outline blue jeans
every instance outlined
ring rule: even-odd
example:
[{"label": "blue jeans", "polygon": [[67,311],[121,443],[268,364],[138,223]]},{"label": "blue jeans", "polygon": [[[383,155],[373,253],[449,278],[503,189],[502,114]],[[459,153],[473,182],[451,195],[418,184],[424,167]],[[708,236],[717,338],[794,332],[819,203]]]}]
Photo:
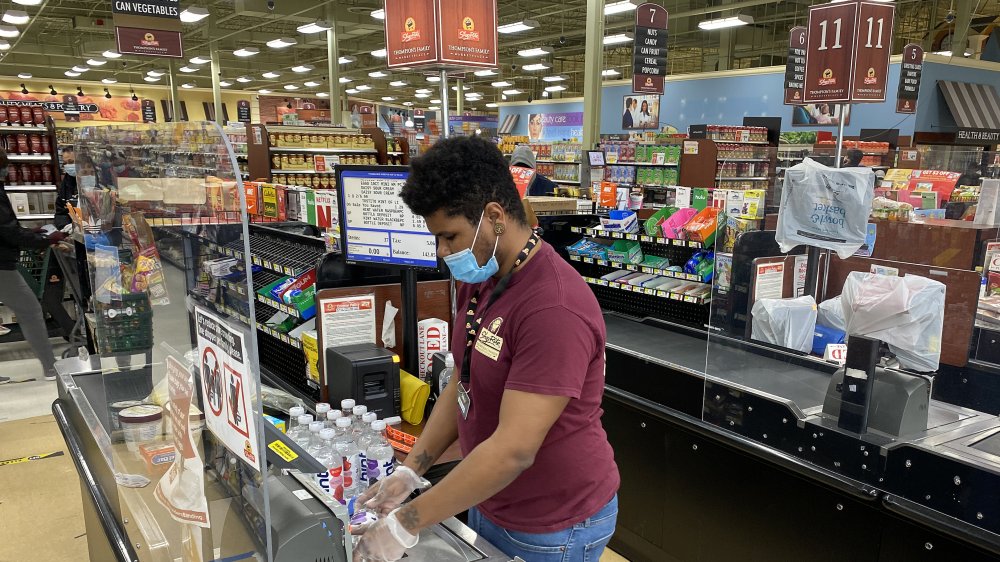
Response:
[{"label": "blue jeans", "polygon": [[469,510],[468,526],[479,535],[510,557],[518,556],[527,562],[598,562],[601,555],[615,531],[618,509],[617,495],[591,517],[571,527],[558,531],[546,533],[530,533],[508,530],[496,525],[481,514],[476,507]]}]

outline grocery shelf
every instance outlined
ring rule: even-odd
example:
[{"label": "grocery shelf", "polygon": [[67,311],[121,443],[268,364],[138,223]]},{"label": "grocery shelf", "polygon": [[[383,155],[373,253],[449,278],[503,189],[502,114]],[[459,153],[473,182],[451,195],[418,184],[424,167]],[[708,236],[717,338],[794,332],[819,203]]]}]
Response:
[{"label": "grocery shelf", "polygon": [[[301,350],[302,346],[301,340],[289,336],[271,328],[262,322],[253,322],[258,331],[262,332],[295,348]],[[250,319],[242,313],[228,306],[221,304],[216,304],[215,307],[226,314],[238,319],[247,325],[251,325]],[[257,314],[260,315],[260,310]]]},{"label": "grocery shelf", "polygon": [[721,162],[770,162],[770,158],[729,158],[725,157],[720,154],[717,159]]},{"label": "grocery shelf", "polygon": [[607,166],[622,165],[636,166],[649,167],[678,167],[680,163],[675,163],[669,162],[661,164],[650,163],[646,162],[616,162],[614,163],[608,163]]},{"label": "grocery shelf", "polygon": [[768,145],[771,144],[767,141],[742,141],[730,140],[712,139],[710,138],[706,140],[711,140],[719,144],[732,144],[755,145]]},{"label": "grocery shelf", "polygon": [[48,132],[47,128],[43,126],[26,126],[4,125],[0,127],[0,133],[13,133],[36,132]]},{"label": "grocery shelf", "polygon": [[273,174],[331,174],[334,172],[332,170],[327,172],[317,172],[313,170],[290,170],[272,169],[271,172]]},{"label": "grocery shelf", "polygon": [[30,214],[28,215],[22,215],[15,217],[19,220],[41,220],[54,219],[54,214]]},{"label": "grocery shelf", "polygon": [[728,177],[718,176],[715,181],[761,181],[770,179],[766,176],[762,177]]},{"label": "grocery shelf", "polygon": [[31,191],[38,192],[53,192],[57,190],[57,186],[50,184],[46,184],[44,185],[9,185],[5,186],[6,191],[23,192]]},{"label": "grocery shelf", "polygon": [[[260,294],[255,295],[257,301],[291,316],[301,318],[301,313],[296,309],[278,301]],[[225,287],[236,292],[242,296],[246,296],[247,292],[246,288],[245,279],[238,282],[232,282],[224,279],[220,279],[220,283]],[[253,274],[255,285],[266,286],[275,280],[280,276],[263,272]],[[259,282],[258,277],[267,280],[267,282]]]},{"label": "grocery shelf", "polygon": [[541,163],[564,164],[579,164],[579,161],[563,161],[544,159],[536,159],[536,163]]},{"label": "grocery shelf", "polygon": [[585,276],[582,277],[588,284],[613,288],[625,291],[672,300],[694,304],[704,304],[711,301],[711,297],[699,297],[650,288],[632,286],[626,283],[624,284],[612,281]]},{"label": "grocery shelf", "polygon": [[359,154],[377,154],[377,150],[373,148],[369,149],[353,148],[317,148],[295,147],[273,147],[269,150],[274,153],[302,153],[304,152],[318,154],[338,154],[342,153]]},{"label": "grocery shelf", "polygon": [[698,249],[702,248],[702,244],[696,241],[679,239],[670,239],[661,237],[644,235],[633,233],[611,232],[599,228],[575,227],[571,227],[571,232],[591,236],[618,239],[622,239],[650,243],[655,243],[659,245],[685,247]]},{"label": "grocery shelf", "polygon": [[[287,276],[298,276],[314,268],[317,261],[324,253],[323,249],[251,233],[250,237],[251,257],[251,263],[273,272]],[[241,239],[224,246],[211,241],[203,241],[209,248],[223,255],[243,260],[243,240]]]},{"label": "grocery shelf", "polygon": [[648,274],[654,274],[659,276],[697,282],[703,282],[700,276],[696,274],[666,270],[644,266],[640,264],[632,264],[578,256],[574,255],[569,255],[569,260],[584,263],[621,269]]},{"label": "grocery shelf", "polygon": [[559,184],[579,185],[581,181],[577,180],[564,180],[554,179],[548,178],[553,182]]},{"label": "grocery shelf", "polygon": [[49,154],[32,154],[28,155],[20,154],[8,154],[7,156],[9,161],[14,162],[50,162],[53,156]]}]

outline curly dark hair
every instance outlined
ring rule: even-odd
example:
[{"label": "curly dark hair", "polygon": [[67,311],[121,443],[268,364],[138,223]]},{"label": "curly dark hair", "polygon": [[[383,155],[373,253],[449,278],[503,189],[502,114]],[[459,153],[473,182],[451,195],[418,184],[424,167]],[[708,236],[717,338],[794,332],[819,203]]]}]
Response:
[{"label": "curly dark hair", "polygon": [[414,214],[428,216],[443,209],[448,216],[464,216],[473,224],[479,221],[484,207],[491,202],[499,203],[508,215],[522,224],[527,224],[527,217],[507,163],[498,147],[492,142],[477,136],[456,136],[440,140],[425,154],[412,160],[409,177],[400,194],[403,200]]}]

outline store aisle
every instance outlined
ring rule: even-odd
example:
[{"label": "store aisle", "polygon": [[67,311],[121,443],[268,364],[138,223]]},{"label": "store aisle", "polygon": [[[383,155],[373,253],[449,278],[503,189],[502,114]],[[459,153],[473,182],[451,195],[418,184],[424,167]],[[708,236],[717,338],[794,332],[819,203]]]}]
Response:
[{"label": "store aisle", "polygon": [[[77,562],[88,558],[87,545],[78,477],[55,421],[50,415],[0,423],[0,462],[32,456],[56,453],[62,455],[38,460],[0,464],[0,527],[3,538],[0,542],[0,562],[12,562],[30,559],[57,562]],[[5,401],[8,388],[0,389],[0,405]],[[25,387],[32,383],[7,386]],[[43,383],[54,388],[54,382]]]},{"label": "store aisle", "polygon": [[[0,422],[16,420],[49,414],[52,401],[57,397],[56,381],[45,381],[42,377],[42,370],[39,361],[35,359],[30,347],[25,341],[0,345],[0,376],[10,377],[13,382],[0,386]],[[52,343],[57,360],[69,345],[61,338],[52,338]]]}]

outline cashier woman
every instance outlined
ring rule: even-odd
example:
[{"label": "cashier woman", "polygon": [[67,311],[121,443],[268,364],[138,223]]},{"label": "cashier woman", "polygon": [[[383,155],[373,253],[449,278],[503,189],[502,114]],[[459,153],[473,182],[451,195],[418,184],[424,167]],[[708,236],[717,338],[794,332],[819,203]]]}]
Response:
[{"label": "cashier woman", "polygon": [[[384,516],[363,530],[354,560],[399,560],[418,540],[419,531],[469,509],[469,527],[511,557],[518,556],[527,561],[597,561],[616,528],[619,473],[601,421],[605,363],[605,327],[599,304],[580,276],[547,244],[532,232],[504,157],[496,146],[483,138],[459,136],[443,140],[414,162],[401,196],[412,211],[423,216],[438,245],[438,253],[460,285],[452,347],[457,372],[438,401],[417,444],[398,471],[364,494],[360,500]],[[457,439],[463,459],[444,479],[412,501],[402,504],[420,485],[422,476]]]}]

